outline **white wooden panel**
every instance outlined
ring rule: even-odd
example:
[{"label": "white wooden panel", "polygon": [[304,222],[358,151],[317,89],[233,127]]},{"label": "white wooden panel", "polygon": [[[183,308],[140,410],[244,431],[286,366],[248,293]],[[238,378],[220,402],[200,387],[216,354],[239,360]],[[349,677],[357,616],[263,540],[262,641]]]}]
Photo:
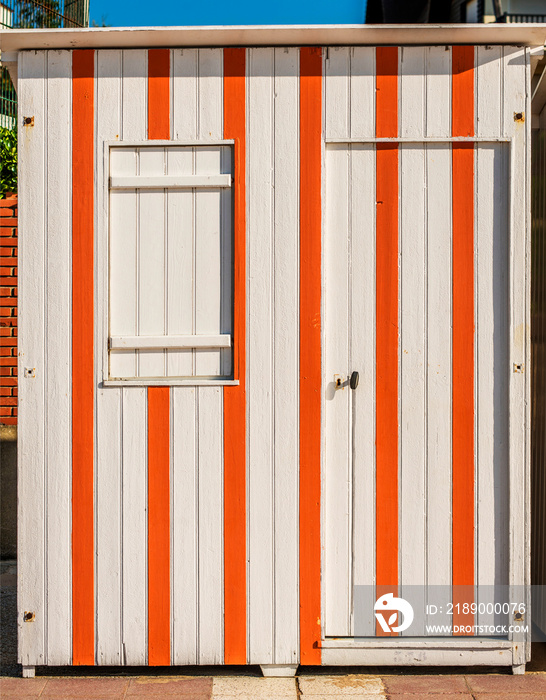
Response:
[{"label": "white wooden panel", "polygon": [[[171,498],[173,504],[172,517],[172,606],[173,624],[172,657],[173,663],[177,665],[198,663],[197,647],[198,641],[198,543],[198,522],[197,427],[196,396],[198,389],[193,387],[171,388],[172,419],[171,424],[171,453],[172,457]],[[205,611],[209,609],[208,602],[201,601]]]},{"label": "white wooden panel", "polygon": [[194,49],[173,50],[173,83],[172,120],[175,139],[195,139],[197,135],[197,103],[198,87],[197,83],[198,63],[198,51]]},{"label": "white wooden panel", "polygon": [[323,382],[325,394],[325,426],[326,436],[325,459],[326,469],[325,508],[326,512],[325,593],[326,616],[325,627],[327,636],[347,636],[350,632],[350,613],[348,595],[352,581],[351,562],[351,518],[352,504],[350,462],[348,450],[351,438],[349,404],[351,390],[347,387],[335,389],[335,375],[345,382],[349,371],[348,360],[349,298],[348,294],[349,224],[348,218],[349,152],[346,146],[329,146],[326,152],[326,231],[324,244],[325,304],[325,324],[328,340],[325,350],[325,376]]},{"label": "white wooden panel", "polygon": [[139,387],[122,389],[123,398],[122,417],[122,452],[123,466],[122,489],[123,538],[122,598],[123,602],[122,619],[122,643],[123,663],[130,665],[145,665],[147,660],[147,412],[146,389]]},{"label": "white wooden panel", "polygon": [[351,131],[349,102],[350,96],[349,91],[350,87],[349,74],[349,49],[345,47],[331,47],[326,50],[325,70],[325,138],[345,138],[349,136]]},{"label": "white wooden panel", "polygon": [[[167,294],[167,333],[172,334],[190,334],[194,332],[193,323],[193,216],[193,192],[172,192],[167,195],[168,249]],[[193,372],[193,349],[186,350],[172,350],[167,352],[167,376],[191,376]],[[189,173],[193,171],[194,154],[193,149],[169,149],[167,159],[167,169],[169,173]],[[175,100],[177,95],[175,87]]]},{"label": "white wooden panel", "polygon": [[[170,391],[172,408],[171,491],[172,514],[171,579],[173,626],[172,659],[174,664],[199,664],[198,644],[199,628],[199,499],[197,412],[198,389],[191,387],[172,387]],[[168,291],[168,332],[193,333],[194,329],[194,195],[189,191],[169,195],[168,203],[169,249]],[[173,75],[172,120],[175,139],[196,139],[198,131],[198,51],[191,49],[173,51]],[[167,355],[169,375],[189,376],[194,373],[194,350],[181,351],[169,351]],[[168,172],[193,173],[195,159],[193,149],[170,150],[167,164]],[[179,235],[170,237],[173,229]]]},{"label": "white wooden panel", "polygon": [[[480,586],[508,584],[508,442],[507,346],[508,275],[507,242],[505,224],[509,215],[508,204],[507,172],[503,167],[503,148],[481,145],[475,151],[475,238],[476,260],[475,309],[477,333],[476,338],[476,527],[476,574],[478,601],[481,593]],[[477,113],[476,132],[478,136],[496,137],[502,135],[501,47],[476,47],[476,107]],[[489,625],[506,623],[506,619],[492,614],[479,614],[477,623]],[[483,588],[484,598],[490,600],[490,589]]]},{"label": "white wooden panel", "polygon": [[221,139],[223,135],[223,49],[200,49],[198,53],[198,139]]},{"label": "white wooden panel", "polygon": [[114,350],[122,350],[128,348],[150,349],[187,348],[217,348],[215,347],[227,348],[231,347],[231,335],[227,334],[220,335],[173,335],[151,336],[114,336],[109,339],[110,348]]},{"label": "white wooden panel", "polygon": [[[195,212],[195,261],[194,265],[195,275],[195,333],[200,334],[213,334],[219,332],[221,323],[221,273],[222,269],[221,252],[222,221],[221,212],[221,194],[219,190],[203,191],[194,191]],[[195,356],[196,376],[216,376],[220,374],[220,350],[208,349],[196,352]],[[216,171],[220,171],[221,151],[216,147],[204,147],[195,152],[195,167],[197,173]]]},{"label": "white wooden panel", "polygon": [[[452,316],[452,216],[451,147],[447,144],[426,147],[427,221],[427,374],[426,379],[427,397],[427,477],[426,506],[427,529],[427,584],[433,586],[450,586],[452,579],[452,510],[451,506],[452,490],[451,462],[452,454],[451,406],[452,398],[451,330]],[[451,624],[451,619],[444,608],[437,624]],[[446,606],[451,599],[446,597]],[[431,623],[436,624],[436,615]]]},{"label": "white wooden panel", "polygon": [[[530,121],[530,107],[526,93],[528,74],[528,49],[505,47],[503,53],[504,95],[503,123],[505,136],[512,137],[511,187],[510,198],[511,207],[510,228],[510,305],[511,311],[509,332],[510,364],[524,364],[524,373],[510,371],[509,387],[510,405],[509,450],[510,478],[509,512],[510,524],[510,583],[514,585],[529,584],[529,540],[528,519],[529,507],[528,432],[529,390],[528,383],[529,337],[527,297],[529,292],[526,274],[527,256],[529,255],[528,230],[529,194],[527,190],[528,174],[527,152],[525,147]],[[520,634],[516,639],[519,643],[514,655],[514,664],[525,663],[526,649]],[[526,122],[515,121],[514,113],[525,112]]]},{"label": "white wooden panel", "polygon": [[[477,269],[475,295],[477,337],[476,342],[476,374],[477,414],[476,449],[477,475],[477,544],[476,577],[478,586],[508,585],[508,412],[508,337],[507,333],[508,299],[507,237],[508,197],[506,162],[503,157],[504,145],[478,147],[476,155],[476,237]],[[499,624],[507,622],[506,616],[480,615],[479,624]],[[499,595],[494,599],[503,602]]]},{"label": "white wooden panel", "polygon": [[[96,497],[95,501],[96,519],[96,651],[98,664],[120,664],[124,661],[121,652],[122,597],[121,593],[122,545],[121,479],[122,471],[121,438],[121,390],[96,388]],[[103,162],[104,154],[103,141],[112,140],[119,136],[121,123],[121,85],[122,52],[109,50],[97,52],[96,125],[96,144],[95,148],[96,170],[102,184],[107,176],[108,163]],[[97,217],[96,258],[96,292],[98,309],[108,309],[107,284],[109,236],[108,223],[104,215],[108,205],[105,187],[97,186],[97,210],[102,213]],[[99,312],[95,320],[95,375],[97,383],[101,381],[108,336],[107,315]],[[120,240],[111,241],[110,252],[114,254],[115,272],[123,277],[126,272],[134,274],[134,268],[131,264],[131,249],[119,248]],[[131,328],[135,322],[135,304],[124,309],[123,302],[135,298],[130,292],[121,296],[111,308],[116,314],[116,320]],[[115,230],[123,237],[136,236],[130,210],[126,212],[116,202],[114,210],[117,217],[122,216],[121,225]],[[135,355],[121,357],[119,367],[112,368],[118,372],[128,371],[130,377],[134,375]],[[120,158],[120,166],[132,173],[136,172],[134,155],[124,153]]]},{"label": "white wooden panel", "polygon": [[201,387],[195,391],[199,393],[198,404],[198,446],[199,482],[198,486],[199,558],[199,652],[198,663],[203,664],[214,664],[223,663],[223,457],[223,391],[221,387]]},{"label": "white wooden panel", "polygon": [[273,342],[272,294],[273,196],[273,141],[274,49],[252,49],[249,54],[248,123],[248,183],[249,187],[248,236],[249,259],[248,270],[248,297],[250,301],[248,331],[248,371],[249,479],[249,572],[248,597],[249,663],[273,663],[274,624],[273,559],[273,428],[272,416],[273,378],[272,352]]},{"label": "white wooden panel", "polygon": [[47,216],[47,278],[48,282],[46,351],[49,359],[47,370],[47,522],[47,659],[49,664],[68,664],[71,658],[71,405],[69,398],[71,394],[71,245],[70,241],[71,145],[66,136],[66,129],[71,120],[71,80],[72,66],[71,53],[67,51],[48,52],[47,137],[53,148],[49,150],[47,166],[48,203]]},{"label": "white wooden panel", "polygon": [[[133,387],[122,391],[122,538],[123,563],[122,572],[122,649],[124,663],[132,665],[145,664],[147,657],[147,515],[147,406],[145,389]],[[141,50],[123,51],[122,118],[122,136],[124,141],[140,141],[146,138],[147,51]]]},{"label": "white wooden panel", "polygon": [[477,120],[476,125],[476,136],[488,138],[503,136],[502,121],[503,110],[502,101],[502,47],[496,46],[476,47],[476,88],[475,95]]},{"label": "white wooden panel", "polygon": [[[20,116],[18,142],[19,156],[25,164],[19,175],[20,212],[19,217],[19,351],[18,374],[19,378],[18,459],[18,550],[20,554],[18,561],[18,656],[20,664],[32,666],[47,663],[45,643],[47,611],[44,597],[45,575],[45,433],[45,360],[44,356],[45,316],[44,282],[45,278],[45,152],[47,122],[45,84],[47,71],[46,54],[41,52],[24,52],[21,56],[18,95]],[[31,623],[23,622],[23,611],[34,611],[36,620]],[[34,126],[24,126],[22,116],[34,116]],[[35,377],[24,378],[24,367],[35,368]]]},{"label": "white wooden panel", "polygon": [[[351,299],[351,354],[349,372],[359,371],[359,386],[350,396],[352,425],[353,491],[353,579],[356,586],[373,586],[375,579],[375,344],[375,249],[375,172],[376,154],[373,145],[352,145],[351,150],[351,262],[352,272],[350,285]],[[369,607],[370,615],[364,619],[355,619],[353,633],[360,635],[375,635],[375,619]]]},{"label": "white wooden panel", "polygon": [[451,137],[451,47],[443,46],[435,46],[425,48],[426,64],[426,137]]},{"label": "white wooden panel", "polygon": [[352,47],[350,51],[350,137],[355,138],[366,138],[375,137],[375,49],[371,47]]},{"label": "white wooden panel", "polygon": [[[425,468],[426,460],[425,437],[425,377],[426,373],[425,320],[425,151],[421,144],[407,145],[400,149],[400,242],[401,254],[400,277],[400,496],[400,532],[399,536],[401,593],[419,608],[424,602],[424,589],[410,589],[413,595],[409,596],[404,586],[422,586],[425,582],[426,525],[425,520]],[[412,113],[406,115],[406,120],[401,127],[414,135],[422,130],[422,105],[417,102]],[[412,635],[425,633],[413,623],[411,630]],[[404,58],[409,58],[404,48]]]},{"label": "white wooden panel", "polygon": [[417,137],[422,138],[424,134],[425,112],[425,79],[426,49],[422,47],[402,47],[399,52],[400,90],[400,100],[399,117],[400,121],[399,136],[404,137]]},{"label": "white wooden panel", "polygon": [[[220,252],[221,268],[220,333],[231,333],[233,329],[233,242],[234,241],[232,202],[234,193],[228,189],[222,189],[220,193],[221,217],[221,229]],[[233,371],[233,353],[230,349],[220,350],[220,375],[229,377]],[[224,146],[221,150],[221,173],[233,173],[233,148]]]},{"label": "white wooden panel", "polygon": [[168,188],[173,189],[212,188],[227,188],[231,187],[231,175],[179,175],[147,176],[142,174],[138,176],[110,177],[110,189],[164,189]]},{"label": "white wooden panel", "polygon": [[121,412],[121,389],[97,389],[96,451],[97,455],[96,466],[97,475],[95,505],[96,513],[96,595],[97,665],[120,665],[123,660],[121,642],[121,574],[121,445],[122,435]]},{"label": "white wooden panel", "polygon": [[[139,213],[138,286],[138,325],[139,335],[160,335],[165,333],[166,301],[166,241],[165,196],[164,191],[141,191]],[[138,354],[139,369],[138,376],[145,377],[165,376],[165,352],[140,350]],[[139,169],[141,174],[152,175],[161,175],[165,168],[165,157],[164,148],[146,147],[139,151]]]},{"label": "white wooden panel", "polygon": [[278,664],[294,664],[298,662],[298,457],[298,436],[299,338],[298,313],[299,301],[298,272],[299,264],[298,155],[299,50],[294,48],[288,49],[276,48],[275,52],[274,153],[274,363],[274,499],[275,635],[274,662]]}]

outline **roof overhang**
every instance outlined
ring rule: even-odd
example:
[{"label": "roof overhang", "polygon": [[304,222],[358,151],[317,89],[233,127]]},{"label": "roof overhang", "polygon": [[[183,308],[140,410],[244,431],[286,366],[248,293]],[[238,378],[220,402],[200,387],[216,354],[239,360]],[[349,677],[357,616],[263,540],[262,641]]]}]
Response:
[{"label": "roof overhang", "polygon": [[9,29],[0,32],[0,50],[5,53],[27,50],[53,49],[116,48],[268,46],[399,45],[501,45],[544,46],[546,39],[546,24],[493,24],[460,24],[438,25],[430,24],[408,25],[295,25],[180,27],[118,27],[75,29]]}]

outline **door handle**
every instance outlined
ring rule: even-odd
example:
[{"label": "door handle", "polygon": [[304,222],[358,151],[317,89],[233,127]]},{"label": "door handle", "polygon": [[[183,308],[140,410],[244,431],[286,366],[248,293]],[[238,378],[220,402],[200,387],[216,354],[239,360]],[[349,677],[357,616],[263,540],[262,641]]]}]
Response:
[{"label": "door handle", "polygon": [[349,383],[350,387],[352,390],[356,390],[357,387],[359,382],[359,374],[357,371],[353,371],[351,375]]}]

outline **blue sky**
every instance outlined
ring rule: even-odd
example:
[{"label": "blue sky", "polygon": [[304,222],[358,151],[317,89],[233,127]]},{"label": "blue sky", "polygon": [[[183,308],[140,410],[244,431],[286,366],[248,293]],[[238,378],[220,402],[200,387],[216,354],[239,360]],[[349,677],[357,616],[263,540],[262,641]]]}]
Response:
[{"label": "blue sky", "polygon": [[158,2],[138,0],[90,0],[90,19],[101,25],[103,17],[106,24],[113,26],[157,26],[180,25],[283,24],[363,23],[366,0],[273,0],[269,2],[257,2],[250,0],[239,0],[234,3],[217,0],[182,0],[182,2]]}]

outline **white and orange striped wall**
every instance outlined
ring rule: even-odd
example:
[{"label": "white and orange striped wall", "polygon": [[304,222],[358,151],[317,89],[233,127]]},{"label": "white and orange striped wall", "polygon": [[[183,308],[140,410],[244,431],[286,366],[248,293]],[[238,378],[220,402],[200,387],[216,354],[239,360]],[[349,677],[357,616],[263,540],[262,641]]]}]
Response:
[{"label": "white and orange striped wall", "polygon": [[[20,154],[19,661],[24,665],[117,665],[256,664],[281,669],[303,664],[504,664],[521,668],[529,657],[527,639],[455,636],[429,641],[422,635],[384,637],[371,621],[366,637],[355,638],[353,586],[370,586],[402,594],[406,585],[528,584],[528,478],[528,224],[529,48],[497,45],[119,49],[113,48],[21,51],[18,60]],[[111,257],[109,153],[116,145],[151,146],[229,144],[231,160],[232,372],[228,378],[112,378],[109,373],[110,274],[117,263]],[[346,385],[353,370],[361,377],[356,391]]]}]

